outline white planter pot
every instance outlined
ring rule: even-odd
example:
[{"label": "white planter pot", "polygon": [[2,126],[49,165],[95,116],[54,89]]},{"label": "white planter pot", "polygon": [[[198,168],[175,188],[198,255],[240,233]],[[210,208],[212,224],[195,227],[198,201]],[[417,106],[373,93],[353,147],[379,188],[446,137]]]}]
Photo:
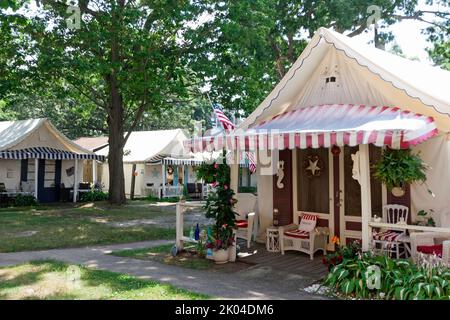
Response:
[{"label": "white planter pot", "polygon": [[219,250],[214,250],[213,253],[213,260],[214,260],[216,264],[223,264],[228,262],[229,256],[229,251],[227,250],[221,249]]},{"label": "white planter pot", "polygon": [[400,197],[404,196],[405,192],[405,190],[403,188],[399,187],[393,187],[391,191],[392,194],[396,197]]}]

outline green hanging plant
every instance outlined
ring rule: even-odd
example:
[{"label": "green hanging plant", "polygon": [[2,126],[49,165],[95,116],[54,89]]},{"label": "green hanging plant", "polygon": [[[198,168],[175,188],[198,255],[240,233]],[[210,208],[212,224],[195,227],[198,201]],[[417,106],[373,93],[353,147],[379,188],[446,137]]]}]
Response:
[{"label": "green hanging plant", "polygon": [[390,189],[395,188],[404,188],[405,185],[415,182],[426,182],[426,174],[427,166],[419,156],[418,154],[413,154],[410,149],[402,149],[398,150],[390,149],[386,149],[383,153],[378,162],[373,166],[374,170],[374,177],[386,185],[386,187]]}]

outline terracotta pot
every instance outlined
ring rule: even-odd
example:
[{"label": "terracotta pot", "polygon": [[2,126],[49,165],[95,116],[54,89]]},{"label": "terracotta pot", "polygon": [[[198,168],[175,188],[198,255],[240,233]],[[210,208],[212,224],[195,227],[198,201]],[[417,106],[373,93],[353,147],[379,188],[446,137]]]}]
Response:
[{"label": "terracotta pot", "polygon": [[401,187],[393,187],[391,191],[392,194],[396,197],[400,197],[404,196],[405,192],[405,190]]},{"label": "terracotta pot", "polygon": [[216,264],[223,264],[228,262],[229,257],[229,253],[228,249],[224,250],[225,249],[221,249],[219,250],[214,250],[213,253],[213,260],[214,260]]}]

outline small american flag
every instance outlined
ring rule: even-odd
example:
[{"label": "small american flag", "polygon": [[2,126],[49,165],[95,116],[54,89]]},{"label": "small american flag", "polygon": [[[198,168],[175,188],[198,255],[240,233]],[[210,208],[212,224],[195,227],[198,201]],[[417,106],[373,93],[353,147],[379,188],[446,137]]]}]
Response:
[{"label": "small american flag", "polygon": [[251,152],[246,152],[246,155],[249,162],[249,169],[251,173],[252,173],[256,172],[256,162],[254,154]]},{"label": "small american flag", "polygon": [[235,126],[231,121],[224,113],[220,105],[218,104],[213,104],[213,109],[217,119],[217,121],[219,121],[224,130],[228,132],[232,130],[234,130]]}]

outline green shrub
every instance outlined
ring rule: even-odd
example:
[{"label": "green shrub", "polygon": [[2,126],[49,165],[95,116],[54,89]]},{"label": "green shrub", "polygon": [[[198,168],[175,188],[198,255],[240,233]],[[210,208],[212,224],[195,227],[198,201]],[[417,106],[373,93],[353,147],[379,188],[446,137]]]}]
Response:
[{"label": "green shrub", "polygon": [[18,194],[13,200],[13,206],[18,207],[32,206],[36,206],[38,203],[37,199],[32,195],[27,194],[23,195],[24,194]]},{"label": "green shrub", "polygon": [[80,200],[80,202],[88,202],[103,201],[108,199],[108,193],[106,193],[100,190],[92,190],[88,192],[81,193]]},{"label": "green shrub", "polygon": [[[383,255],[375,256],[370,253],[365,253],[351,259],[345,259],[339,264],[333,267],[323,283],[336,293],[349,297],[364,298],[385,299],[389,300],[436,299],[450,300],[450,269],[441,266],[425,267],[418,266],[407,260],[399,259],[395,260]],[[380,271],[380,287],[371,289],[368,285],[369,267],[377,266]]]}]

